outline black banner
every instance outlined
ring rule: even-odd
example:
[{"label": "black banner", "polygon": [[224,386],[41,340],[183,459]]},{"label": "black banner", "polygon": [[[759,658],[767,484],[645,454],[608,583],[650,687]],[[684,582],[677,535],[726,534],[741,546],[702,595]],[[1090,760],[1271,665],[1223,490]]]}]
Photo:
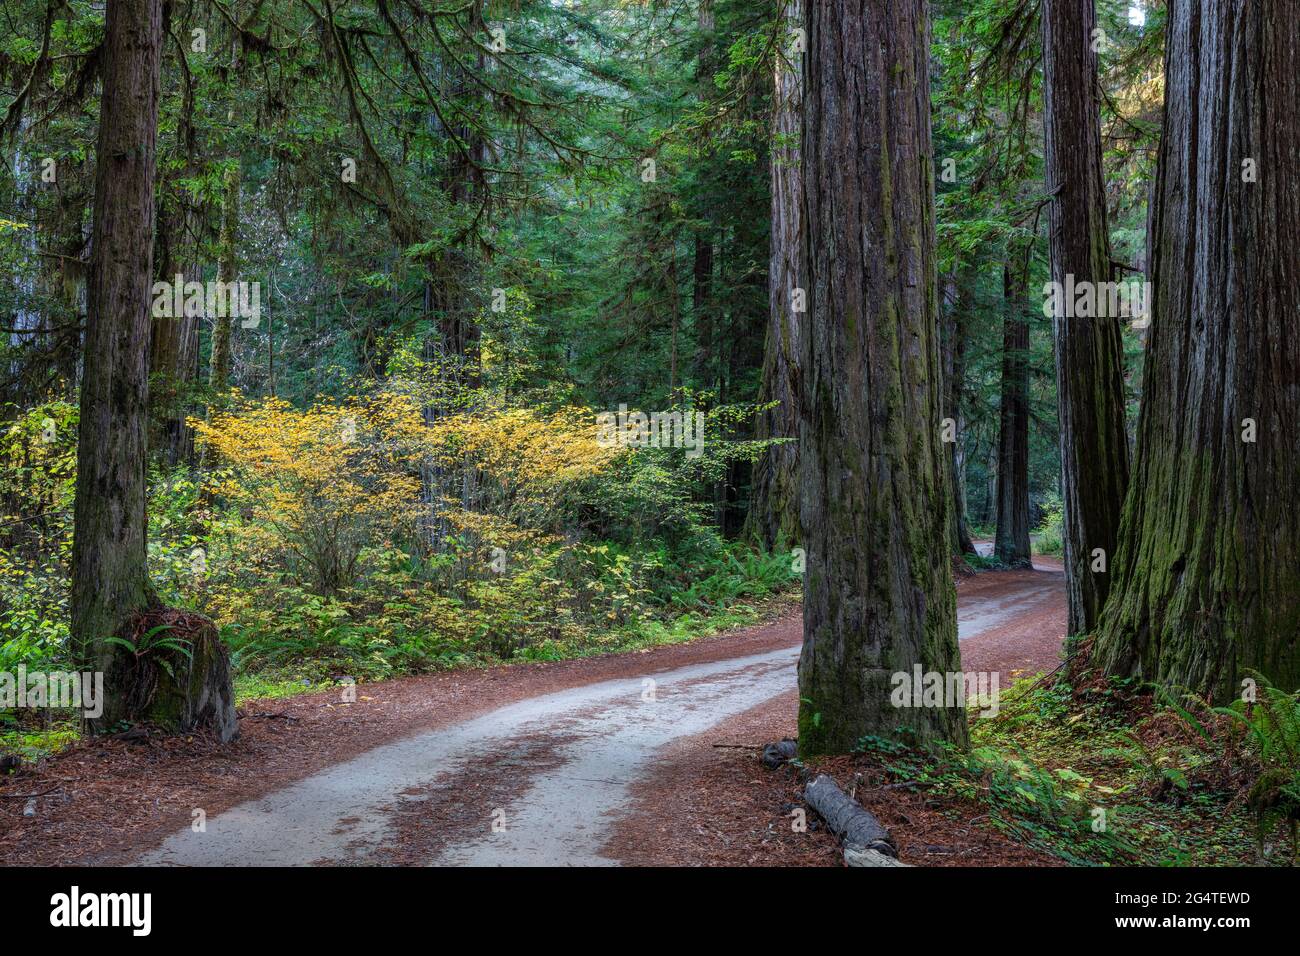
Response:
[{"label": "black banner", "polygon": [[313,941],[375,945],[377,929],[421,934],[436,926],[441,940],[449,929],[490,938],[573,939],[575,934],[616,946],[629,932],[668,945],[685,930],[732,945],[743,938],[766,943],[778,927],[802,927],[801,932],[907,932],[923,952],[930,932],[936,946],[951,946],[953,934],[1052,932],[1069,940],[1130,936],[1186,938],[1193,933],[1227,943],[1234,935],[1262,929],[1284,930],[1295,896],[1290,870],[892,868],[876,870],[495,870],[311,868],[305,869],[64,869],[0,870],[0,886],[11,931],[56,939],[73,934],[129,947],[150,941],[200,943],[208,936],[215,945]]}]

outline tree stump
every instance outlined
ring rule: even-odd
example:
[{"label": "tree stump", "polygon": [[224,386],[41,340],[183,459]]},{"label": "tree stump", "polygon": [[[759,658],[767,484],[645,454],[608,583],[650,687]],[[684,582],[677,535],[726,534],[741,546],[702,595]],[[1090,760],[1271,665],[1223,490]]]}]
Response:
[{"label": "tree stump", "polygon": [[225,743],[239,735],[229,656],[211,619],[195,612],[170,608],[152,608],[134,617],[122,637],[134,646],[135,652],[120,655],[115,681],[106,689],[109,694],[120,692],[125,696],[127,719],[146,721],[163,729],[182,733],[209,732]]}]

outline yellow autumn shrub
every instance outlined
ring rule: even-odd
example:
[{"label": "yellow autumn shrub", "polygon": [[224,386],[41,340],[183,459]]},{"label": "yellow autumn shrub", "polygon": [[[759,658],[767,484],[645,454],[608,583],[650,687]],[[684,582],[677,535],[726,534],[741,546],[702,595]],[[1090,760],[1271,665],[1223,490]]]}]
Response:
[{"label": "yellow autumn shrub", "polygon": [[[523,529],[554,533],[562,528],[578,504],[584,483],[609,472],[617,460],[628,453],[623,448],[602,446],[597,440],[594,412],[581,406],[566,406],[552,412],[529,408],[503,407],[453,415],[435,422],[429,431],[434,463],[462,478],[448,487],[462,492],[459,498],[449,494],[444,497],[450,520],[470,524],[479,519],[463,514],[490,515]],[[473,490],[466,501],[464,470],[471,471]]]},{"label": "yellow autumn shrub", "polygon": [[403,396],[379,395],[338,402],[322,402],[302,411],[277,398],[237,403],[208,422],[192,421],[200,449],[220,464],[207,489],[236,519],[226,526],[233,540],[231,559],[249,573],[275,573],[284,568],[319,594],[336,594],[354,585],[362,571],[362,557],[368,550],[388,548],[413,532],[421,513],[419,466],[428,454],[428,434],[416,403]]}]

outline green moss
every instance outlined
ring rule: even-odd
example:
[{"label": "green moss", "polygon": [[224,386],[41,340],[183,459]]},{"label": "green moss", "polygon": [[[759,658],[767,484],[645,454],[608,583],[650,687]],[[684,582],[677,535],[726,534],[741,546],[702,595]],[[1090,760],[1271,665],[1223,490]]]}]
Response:
[{"label": "green moss", "polygon": [[[1080,701],[1066,684],[1044,685],[1029,677],[1003,691],[997,716],[971,721],[974,768],[979,780],[964,790],[988,805],[994,825],[1035,847],[1074,863],[1141,865],[1249,865],[1254,862],[1252,823],[1235,793],[1214,788],[1216,756],[1196,734],[1180,735],[1142,729],[1150,718],[1134,714],[1131,693],[1117,686]],[[1103,833],[1093,829],[1098,818],[1106,821]]]},{"label": "green moss", "polygon": [[80,738],[80,720],[73,714],[69,713],[64,717],[55,721],[49,726],[40,727],[22,726],[15,720],[11,721],[8,714],[0,714],[0,754],[14,754],[25,762],[33,763],[59,752]]},{"label": "green moss", "polygon": [[829,746],[821,716],[812,701],[805,698],[800,701],[798,716],[798,750],[801,758],[828,754],[833,752]]}]

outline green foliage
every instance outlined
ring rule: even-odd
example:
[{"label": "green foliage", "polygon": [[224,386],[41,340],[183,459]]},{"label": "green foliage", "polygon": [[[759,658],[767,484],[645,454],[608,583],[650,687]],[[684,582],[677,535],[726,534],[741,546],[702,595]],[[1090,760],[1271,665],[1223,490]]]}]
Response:
[{"label": "green foliage", "polygon": [[34,762],[59,751],[76,741],[80,737],[79,718],[51,717],[43,714],[34,721],[20,722],[17,716],[9,712],[0,711],[0,753],[16,755],[25,762]]},{"label": "green foliage", "polygon": [[1006,570],[1006,565],[994,554],[987,555],[971,554],[963,556],[968,566],[977,571]]},{"label": "green foliage", "polygon": [[136,638],[132,639],[111,635],[104,638],[105,643],[121,647],[138,661],[148,657],[171,676],[175,678],[175,673],[167,654],[179,654],[188,659],[192,659],[192,650],[188,642],[183,639],[169,635],[170,625],[163,624],[151,628]]},{"label": "green foliage", "polygon": [[876,757],[895,779],[933,794],[934,798],[973,801],[982,805],[992,825],[1021,842],[1079,865],[1131,861],[1133,850],[1115,830],[1094,828],[1092,779],[1066,767],[1048,768],[1035,763],[1023,749],[983,745],[966,752],[942,745],[922,750],[877,738],[863,738],[859,749]]},{"label": "green foliage", "polygon": [[973,757],[990,768],[989,797],[1004,811],[1003,824],[1013,834],[1072,862],[1174,865],[1245,863],[1251,860],[1249,827],[1230,782],[1207,773],[1214,762],[1199,734],[1186,737],[1167,733],[1163,709],[1141,717],[1132,688],[1108,687],[1103,692],[1078,695],[1066,681],[1048,683],[1041,679],[1023,679],[1002,693],[997,716],[971,721]]},{"label": "green foliage", "polygon": [[[597,443],[594,412],[565,405],[552,412],[500,401],[508,388],[497,382],[461,391],[454,404],[463,410],[427,426],[409,409],[424,380],[419,363],[403,358],[402,373],[386,386],[394,397],[347,412],[331,402],[300,413],[280,403],[240,406],[199,429],[201,442],[216,453],[204,487],[177,475],[158,483],[155,539],[175,597],[215,617],[241,674],[318,681],[344,675],[367,679],[495,660],[549,659],[655,639],[678,639],[677,621],[722,618],[746,601],[763,600],[797,585],[792,558],[725,541],[706,521],[698,496],[733,461],[753,458],[763,443],[717,437],[753,412],[750,408],[713,408],[708,416],[706,453],[695,457],[678,448],[604,448]],[[296,561],[346,527],[354,528],[355,572],[331,584]],[[397,515],[417,500],[413,473],[433,482],[428,510],[412,512],[412,524],[356,523],[356,515]],[[387,448],[382,469],[366,447]],[[338,435],[347,421],[355,426],[345,442]]]},{"label": "green foliage", "polygon": [[[552,658],[685,638],[694,629],[752,619],[752,605],[798,585],[791,557],[724,540],[708,522],[700,497],[733,461],[752,460],[762,443],[719,438],[753,412],[747,407],[713,408],[708,413],[706,454],[695,457],[673,448],[602,449],[595,443],[594,413],[539,414],[524,407],[487,406],[502,386],[497,383],[463,395],[464,420],[445,419],[433,431],[388,399],[378,414],[328,403],[302,414],[281,404],[237,406],[199,430],[210,455],[204,481],[184,468],[150,474],[150,574],[168,603],[203,611],[216,618],[242,680],[319,682],[346,675],[366,680],[490,661]],[[53,667],[67,661],[66,610],[75,413],[69,405],[31,409],[5,434],[6,500],[13,501],[18,529],[29,525],[34,501],[53,506],[38,534],[11,530],[0,556],[6,570],[1,664]],[[355,522],[357,514],[391,517],[419,502],[413,476],[433,466],[454,487],[473,477],[475,494],[427,511],[440,521],[430,539],[390,520]],[[330,584],[313,571],[320,562],[296,560],[331,539],[345,515],[355,533],[355,574]],[[172,646],[166,634],[152,631],[134,643],[110,637],[137,656]],[[414,380],[393,380],[399,396],[419,394]],[[352,442],[338,436],[349,420],[357,428]],[[502,567],[493,567],[492,548],[502,551]]]},{"label": "green foliage", "polygon": [[72,539],[72,503],[76,456],[77,410],[71,403],[55,402],[38,405],[23,412],[0,430],[0,553],[0,670],[12,670],[21,662],[34,669],[57,669],[66,663],[68,570]]},{"label": "green foliage", "polygon": [[1032,534],[1035,553],[1047,555],[1059,555],[1063,553],[1064,546],[1063,537],[1063,506],[1059,494],[1053,491],[1043,495],[1042,512],[1042,520]]},{"label": "green foliage", "polygon": [[1289,694],[1273,686],[1259,672],[1247,671],[1247,675],[1256,685],[1253,702],[1241,698],[1228,707],[1215,708],[1214,713],[1224,715],[1247,731],[1247,747],[1260,764],[1257,773],[1246,798],[1257,818],[1261,855],[1266,830],[1284,822],[1290,829],[1293,857],[1297,851],[1295,843],[1296,825],[1300,820],[1300,691]]}]

